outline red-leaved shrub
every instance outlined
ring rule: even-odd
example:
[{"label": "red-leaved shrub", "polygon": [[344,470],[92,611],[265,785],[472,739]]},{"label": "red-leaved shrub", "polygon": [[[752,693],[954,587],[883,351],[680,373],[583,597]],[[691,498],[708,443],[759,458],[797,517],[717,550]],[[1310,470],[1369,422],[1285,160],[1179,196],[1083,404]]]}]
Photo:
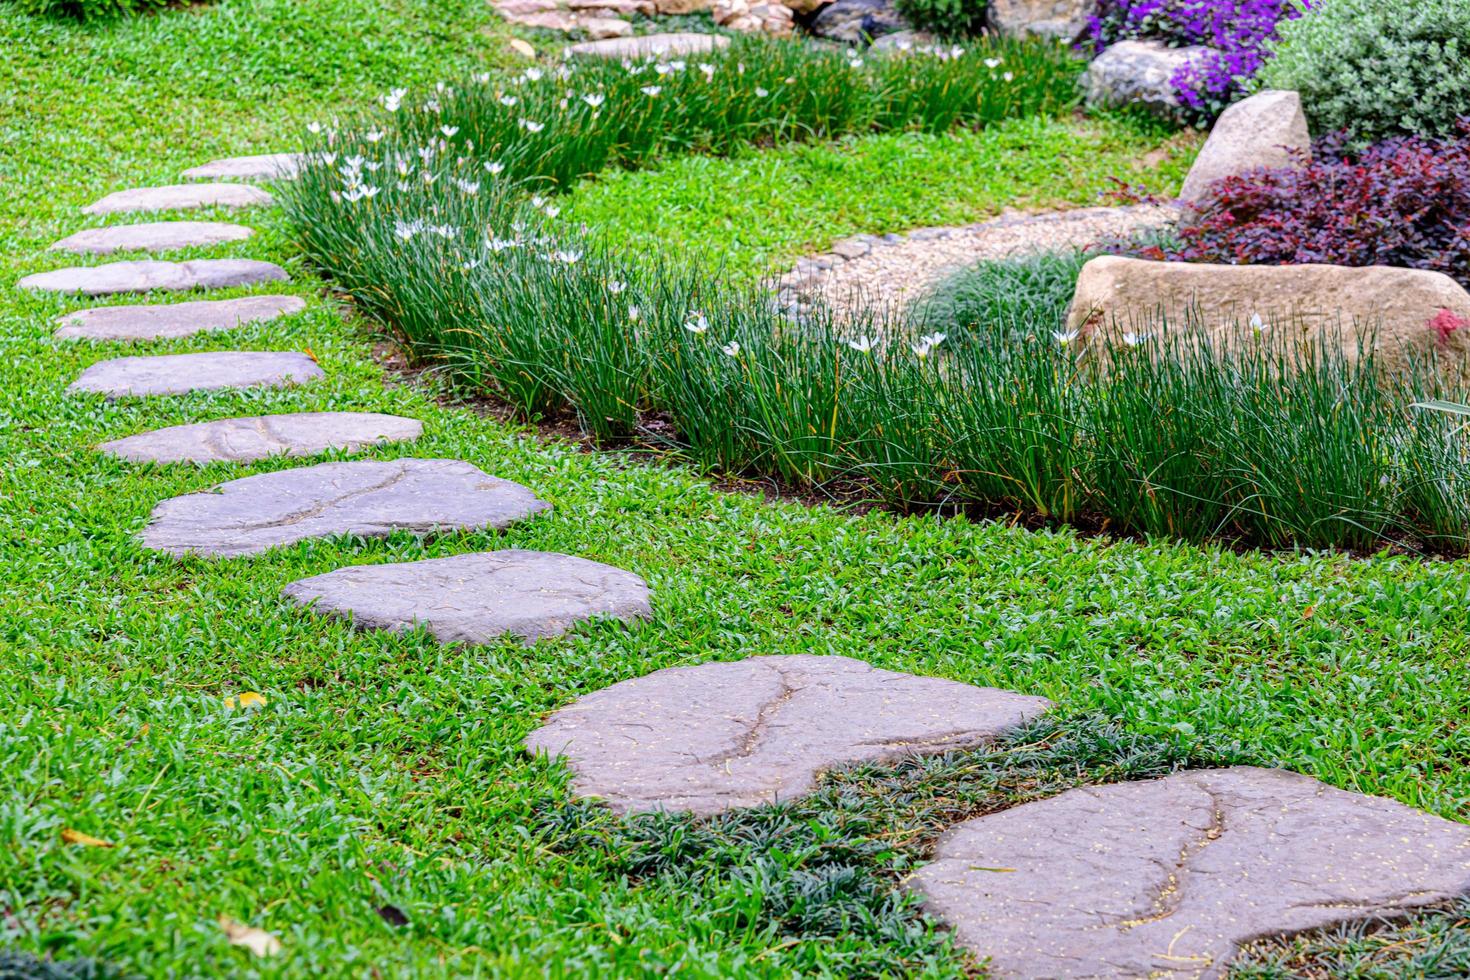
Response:
[{"label": "red-leaved shrub", "polygon": [[1353,152],[1339,136],[1316,141],[1313,161],[1300,169],[1265,169],[1217,182],[1181,227],[1178,246],[1150,246],[1135,254],[1161,259],[1238,264],[1288,264],[1323,263],[1353,266],[1388,265],[1444,272],[1470,288],[1470,120],[1461,120],[1459,136],[1443,139],[1404,136]]}]

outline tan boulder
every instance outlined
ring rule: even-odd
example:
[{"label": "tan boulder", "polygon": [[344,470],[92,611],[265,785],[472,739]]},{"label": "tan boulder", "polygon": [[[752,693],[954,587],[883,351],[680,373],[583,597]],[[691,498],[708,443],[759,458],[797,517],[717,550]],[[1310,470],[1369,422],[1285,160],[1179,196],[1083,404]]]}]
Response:
[{"label": "tan boulder", "polygon": [[642,15],[653,16],[657,10],[652,0],[566,0],[567,8],[580,14],[604,17]]},{"label": "tan boulder", "polygon": [[632,36],[634,30],[632,24],[622,19],[605,17],[586,17],[581,20],[581,26],[590,38],[599,39],[626,37]]},{"label": "tan boulder", "polygon": [[1199,201],[1211,185],[1221,179],[1242,174],[1254,169],[1299,166],[1310,152],[1310,135],[1299,94],[1294,91],[1266,90],[1232,105],[1219,117],[1187,177],[1180,194],[1180,199],[1188,205]]},{"label": "tan boulder", "polygon": [[1287,330],[1305,338],[1339,342],[1349,358],[1355,360],[1360,332],[1373,330],[1380,365],[1390,370],[1406,368],[1410,358],[1436,350],[1457,355],[1460,373],[1465,373],[1470,346],[1470,293],[1443,273],[1384,266],[1350,267],[1328,265],[1242,266],[1154,261],[1104,255],[1088,261],[1080,273],[1065,329],[1090,345],[1115,344],[1143,336],[1180,335],[1198,328],[1224,344],[1259,335],[1276,336]]},{"label": "tan boulder", "polygon": [[713,0],[655,0],[655,5],[659,14],[664,15],[685,15],[700,12],[708,9],[712,6]]}]

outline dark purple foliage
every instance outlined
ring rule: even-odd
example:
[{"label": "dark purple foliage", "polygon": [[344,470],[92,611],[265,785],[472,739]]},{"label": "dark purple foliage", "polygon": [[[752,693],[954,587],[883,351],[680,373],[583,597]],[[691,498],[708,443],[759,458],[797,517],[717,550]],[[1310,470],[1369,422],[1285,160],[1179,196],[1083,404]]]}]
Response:
[{"label": "dark purple foliage", "polygon": [[1100,0],[1096,14],[1090,20],[1090,35],[1095,51],[1121,39],[1148,38],[1162,40],[1173,46],[1206,45],[1213,50],[1189,61],[1171,79],[1183,105],[1203,118],[1211,118],[1233,101],[1266,60],[1265,43],[1274,38],[1279,20],[1296,18],[1309,3],[1299,5],[1292,0]]},{"label": "dark purple foliage", "polygon": [[1300,169],[1269,169],[1218,181],[1180,230],[1181,246],[1145,248],[1144,257],[1237,264],[1284,264],[1325,263],[1350,266],[1389,265],[1444,272],[1470,288],[1470,119],[1462,119],[1457,138],[1401,137],[1354,152],[1341,135],[1318,140],[1313,161]]}]

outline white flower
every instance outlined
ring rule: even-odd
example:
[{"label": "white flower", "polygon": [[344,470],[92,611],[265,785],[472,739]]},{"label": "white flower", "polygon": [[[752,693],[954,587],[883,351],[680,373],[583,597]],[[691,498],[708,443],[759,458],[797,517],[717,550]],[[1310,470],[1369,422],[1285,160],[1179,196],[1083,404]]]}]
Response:
[{"label": "white flower", "polygon": [[656,74],[663,76],[669,74],[672,69],[670,65],[666,63],[658,63],[655,67]]},{"label": "white flower", "polygon": [[324,152],[319,155],[319,159],[322,164],[326,166],[332,166],[337,159],[337,153],[333,152]]},{"label": "white flower", "polygon": [[641,317],[640,308],[637,305],[628,307],[628,318],[632,321],[639,321]]},{"label": "white flower", "polygon": [[487,72],[471,75],[474,82],[481,84],[485,84],[489,82],[491,78],[491,74]]},{"label": "white flower", "polygon": [[376,129],[368,131],[365,135],[365,137],[369,142],[374,143],[379,142],[386,135],[384,131]]},{"label": "white flower", "polygon": [[995,58],[987,58],[983,61],[987,68],[992,70],[999,66],[1002,62],[1001,59]]},{"label": "white flower", "polygon": [[492,175],[497,175],[504,171],[504,164],[494,161],[487,161],[484,165],[485,170]]},{"label": "white flower", "polygon": [[480,187],[480,183],[456,178],[454,183],[466,194],[472,196],[476,195]]},{"label": "white flower", "polygon": [[539,81],[543,76],[543,72],[538,68],[533,67],[525,69],[524,76],[527,80],[534,82]]},{"label": "white flower", "polygon": [[436,152],[436,148],[431,145],[419,148],[417,152],[420,157],[422,162],[425,164],[432,160]]},{"label": "white flower", "polygon": [[400,192],[407,192],[411,186],[407,181],[399,180],[395,185]]},{"label": "white flower", "polygon": [[870,352],[878,341],[876,336],[871,337],[866,335],[863,335],[854,340],[847,341],[847,345],[853,350],[860,353],[866,353]]},{"label": "white flower", "polygon": [[407,176],[411,171],[411,167],[406,158],[399,156],[396,162],[396,170],[400,176]]},{"label": "white flower", "polygon": [[517,247],[520,243],[513,239],[504,239],[492,236],[486,238],[486,244],[493,252],[499,252],[511,248]]},{"label": "white flower", "polygon": [[681,72],[685,70],[686,66],[686,62],[681,60],[675,60],[670,63],[671,69],[676,72]]},{"label": "white flower", "polygon": [[406,241],[411,239],[423,229],[423,225],[421,221],[416,220],[411,222],[405,222],[401,220],[395,220],[394,232],[395,236],[402,240]]},{"label": "white flower", "polygon": [[520,126],[532,133],[540,133],[544,128],[544,124],[523,118],[519,122]]},{"label": "white flower", "polygon": [[600,93],[589,93],[582,96],[581,100],[594,110],[599,107],[605,102],[605,96]]},{"label": "white flower", "polygon": [[715,66],[712,64],[700,62],[698,65],[699,70],[704,74],[707,80],[712,80],[713,75],[715,72]]},{"label": "white flower", "polygon": [[947,338],[945,334],[937,333],[921,336],[916,344],[912,345],[913,352],[921,359],[926,357]]},{"label": "white flower", "polygon": [[1122,336],[1123,343],[1129,347],[1136,347],[1150,336],[1148,333],[1139,334],[1130,332],[1125,332]]},{"label": "white flower", "polygon": [[344,193],[343,196],[346,200],[354,202],[364,199],[369,199],[375,196],[380,192],[378,187],[367,185],[359,185]]},{"label": "white flower", "polygon": [[957,59],[965,53],[965,49],[957,45],[951,47],[949,54],[951,58]]},{"label": "white flower", "polygon": [[543,209],[543,213],[549,218],[555,218],[560,212],[560,207],[549,205]]},{"label": "white flower", "polygon": [[608,291],[613,295],[617,295],[623,292],[626,288],[626,283],[618,280],[610,280],[607,284]]},{"label": "white flower", "polygon": [[1013,81],[1014,77],[1013,73],[1008,71],[1002,75],[1003,80],[1008,83]]},{"label": "white flower", "polygon": [[849,67],[856,69],[862,67],[863,63],[863,59],[854,55],[848,60]]},{"label": "white flower", "polygon": [[463,263],[462,268],[465,271],[471,271],[478,267],[481,263],[481,259],[477,258],[473,258]]},{"label": "white flower", "polygon": [[1054,338],[1060,346],[1065,346],[1077,338],[1079,335],[1078,331],[1059,331],[1053,333]]},{"label": "white flower", "polygon": [[459,130],[458,127],[446,125],[439,126],[440,131],[446,139],[453,137]]},{"label": "white flower", "polygon": [[546,199],[539,195],[534,195],[530,200],[531,206],[534,208],[539,209],[546,204]]},{"label": "white flower", "polygon": [[421,175],[423,181],[426,186],[431,186],[438,180],[438,175],[424,170]]},{"label": "white flower", "polygon": [[721,351],[728,356],[737,358],[740,353],[741,347],[738,342],[732,340],[721,347]]},{"label": "white flower", "polygon": [[661,86],[654,85],[650,86],[645,86],[640,89],[644,94],[650,97],[655,97],[662,91]]},{"label": "white flower", "polygon": [[400,108],[403,98],[406,94],[406,89],[396,88],[382,98],[382,103],[385,109],[390,112],[395,112]]},{"label": "white flower", "polygon": [[698,311],[691,311],[690,318],[684,325],[685,329],[694,334],[703,334],[707,332],[710,326],[708,320],[702,312]]},{"label": "white flower", "polygon": [[498,100],[501,105],[508,107],[515,105],[518,101],[516,97],[509,95],[501,95]]},{"label": "white flower", "polygon": [[567,250],[558,250],[552,253],[554,259],[565,264],[574,264],[582,257],[582,252]]},{"label": "white flower", "polygon": [[755,87],[754,93],[757,98],[764,98],[769,95],[769,91],[761,87]]},{"label": "white flower", "polygon": [[322,130],[322,127],[320,123],[314,121],[307,124],[307,131],[313,135],[320,134]]},{"label": "white flower", "polygon": [[1249,319],[1249,323],[1254,333],[1259,333],[1263,331],[1265,327],[1263,319],[1259,313],[1253,312]]},{"label": "white flower", "polygon": [[345,158],[344,163],[347,168],[355,171],[360,170],[365,160],[364,156],[358,155],[353,155]]},{"label": "white flower", "polygon": [[439,101],[435,98],[431,98],[426,100],[423,107],[425,111],[433,113],[438,113],[441,108]]},{"label": "white flower", "polygon": [[429,226],[428,230],[442,238],[451,238],[458,230],[452,225],[445,224],[441,225]]}]

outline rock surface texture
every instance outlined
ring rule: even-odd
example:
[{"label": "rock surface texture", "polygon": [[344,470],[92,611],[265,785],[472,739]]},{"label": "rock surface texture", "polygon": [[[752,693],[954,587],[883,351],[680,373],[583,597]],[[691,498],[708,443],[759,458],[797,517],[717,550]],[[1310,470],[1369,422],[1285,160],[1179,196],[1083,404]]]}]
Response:
[{"label": "rock surface texture", "polygon": [[1171,79],[1176,71],[1191,60],[1210,51],[1209,47],[1197,46],[1170,48],[1158,41],[1127,40],[1115,43],[1099,54],[1089,65],[1082,78],[1087,105],[1103,107],[1139,106],[1160,117],[1174,119],[1179,117],[1180,105]]},{"label": "rock surface texture", "polygon": [[400,459],[389,461],[332,462],[252,476],[225,483],[209,491],[172,498],[157,505],[140,539],[145,548],[180,555],[234,556],[256,553],[302,540],[350,534],[365,537],[384,537],[400,529],[421,534],[463,529],[503,528],[550,507],[522,485],[493,477],[466,462],[443,459]]},{"label": "rock surface texture", "polygon": [[101,393],[113,397],[178,394],[199,390],[286,385],[321,378],[325,372],[306,354],[290,352],[230,352],[124,357],[93,364],[69,387],[67,391]]},{"label": "rock surface texture", "polygon": [[182,176],[190,180],[243,179],[255,179],[270,180],[295,178],[298,174],[302,155],[297,153],[278,153],[274,154],[244,156],[218,159],[185,171]]},{"label": "rock surface texture", "polygon": [[988,15],[990,26],[1004,36],[1021,38],[1036,37],[1061,40],[1071,43],[1081,40],[1087,29],[1089,16],[1095,7],[1095,0],[990,0]]},{"label": "rock surface texture", "polygon": [[199,333],[231,329],[245,323],[270,320],[302,311],[306,304],[302,298],[285,295],[260,295],[227,300],[197,301],[168,304],[98,307],[76,311],[60,317],[54,336],[60,339],[123,340],[147,340],[183,337]]},{"label": "rock surface texture", "polygon": [[1361,331],[1372,330],[1376,344],[1375,363],[1389,371],[1407,371],[1410,359],[1437,349],[1444,369],[1465,372],[1470,365],[1470,330],[1441,330],[1434,325],[1447,317],[1470,324],[1470,294],[1450,277],[1438,272],[1379,266],[1361,268],[1324,265],[1272,266],[1241,266],[1153,261],[1101,255],[1082,267],[1066,325],[1087,340],[1107,338],[1116,341],[1120,334],[1185,333],[1198,328],[1225,346],[1252,335],[1249,325],[1258,316],[1262,331],[1294,330],[1327,344],[1339,344],[1347,359],[1357,359]]},{"label": "rock surface texture", "polygon": [[51,292],[72,293],[94,296],[153,291],[180,291],[198,288],[215,289],[286,280],[290,277],[280,266],[264,261],[240,259],[202,259],[184,262],[149,260],[114,262],[96,266],[73,267],[33,274],[22,278],[17,284],[22,288]]},{"label": "rock surface texture", "polygon": [[650,57],[690,55],[699,54],[728,46],[730,38],[723,36],[688,32],[658,34],[584,42],[569,45],[566,50],[569,54],[613,58],[636,59]]},{"label": "rock surface texture", "polygon": [[574,786],[579,795],[602,797],[618,812],[660,809],[706,814],[798,796],[812,790],[818,772],[838,765],[986,744],[1049,708],[1045,699],[945,680],[886,671],[843,656],[762,656],[741,661],[665,669],[597,691],[558,711],[525,742],[530,750],[565,756],[576,775]]},{"label": "rock surface texture", "polygon": [[776,36],[790,35],[794,29],[794,16],[791,8],[779,2],[763,2],[748,0],[715,0],[711,10],[715,23],[730,30],[745,33],[764,33]]},{"label": "rock surface texture", "polygon": [[1179,199],[1189,205],[1200,200],[1212,184],[1221,179],[1246,173],[1254,169],[1298,166],[1310,159],[1311,138],[1299,94],[1293,91],[1267,90],[1233,104],[1221,114],[1183,184]]},{"label": "rock surface texture", "polygon": [[486,643],[508,633],[529,642],[562,634],[579,621],[606,616],[626,620],[650,616],[647,585],[631,572],[577,557],[536,551],[502,550],[406,563],[352,566],[292,583],[283,591],[286,597],[321,612],[351,617],[357,627],[405,632],[420,623],[441,642]]},{"label": "rock surface texture", "polygon": [[1220,978],[1239,945],[1255,939],[1396,913],[1470,892],[1470,828],[1388,800],[1345,792],[1295,773],[1244,767],[1183,773],[1151,781],[1083,788],[962,823],[941,837],[934,861],[910,879],[929,911],[951,926],[962,944],[988,960],[996,978]]},{"label": "rock surface texture", "polygon": [[372,445],[417,439],[422,432],[422,423],[414,419],[377,413],[319,412],[232,418],[159,429],[100,444],[98,450],[130,461],[168,463],[249,462],[274,456],[306,457],[330,450],[354,451]]},{"label": "rock surface texture", "polygon": [[73,253],[102,255],[131,250],[162,251],[244,240],[253,234],[252,230],[243,226],[222,222],[177,221],[120,225],[82,230],[56,242],[49,248]]},{"label": "rock surface texture", "polygon": [[241,207],[268,205],[272,203],[271,195],[256,187],[235,183],[192,183],[125,190],[113,193],[82,209],[84,213],[99,215],[112,213],[193,209],[212,206]]},{"label": "rock surface texture", "polygon": [[906,30],[909,26],[898,13],[891,0],[838,0],[821,8],[811,22],[810,29],[816,36],[850,44],[861,44],[884,35]]}]

